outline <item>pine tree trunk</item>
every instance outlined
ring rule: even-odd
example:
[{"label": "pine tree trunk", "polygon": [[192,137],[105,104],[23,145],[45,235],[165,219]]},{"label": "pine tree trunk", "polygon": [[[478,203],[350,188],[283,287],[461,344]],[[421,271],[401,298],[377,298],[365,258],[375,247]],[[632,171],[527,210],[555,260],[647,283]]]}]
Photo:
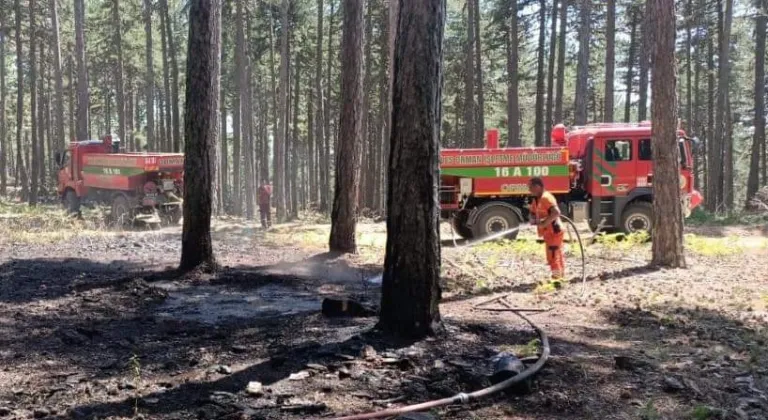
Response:
[{"label": "pine tree trunk", "polygon": [[22,9],[20,4],[20,0],[15,0],[14,5],[15,17],[16,66],[17,76],[17,97],[16,120],[16,149],[17,156],[16,171],[18,174],[15,178],[16,188],[20,183],[21,193],[21,200],[26,201],[29,195],[28,176],[24,159],[24,149],[22,145],[24,109],[23,54],[22,33]]},{"label": "pine tree trunk", "polygon": [[215,0],[190,0],[188,56],[196,59],[187,61],[187,72],[185,114],[185,178],[182,244],[180,271],[187,271],[201,267],[216,268],[211,236],[212,194],[212,186],[215,181],[215,151],[219,127],[217,118],[219,93],[221,23],[220,2]]},{"label": "pine tree trunk", "polygon": [[727,133],[726,128],[728,115],[727,110],[730,76],[730,36],[733,4],[733,0],[726,0],[725,10],[722,15],[723,24],[719,25],[721,29],[719,39],[717,98],[715,117],[714,136],[711,146],[710,167],[716,169],[710,173],[712,177],[708,183],[708,209],[712,211],[718,211],[724,203],[724,181],[725,173],[724,168],[729,163],[724,160]]},{"label": "pine tree trunk", "polygon": [[680,157],[677,134],[676,73],[675,64],[675,3],[668,0],[651,0],[651,18],[654,23],[654,45],[652,58],[653,68],[652,102],[654,179],[653,186],[653,227],[652,264],[656,266],[675,268],[686,267],[683,245],[683,216],[681,207],[679,165]]},{"label": "pine tree trunk", "polygon": [[174,34],[174,22],[170,16],[167,0],[160,0],[160,4],[163,21],[166,29],[168,62],[170,66],[170,73],[171,77],[169,98],[166,99],[168,103],[166,106],[171,108],[171,121],[172,151],[177,152],[181,151],[182,147],[181,142],[181,130],[179,96],[179,68],[177,58],[177,52]]},{"label": "pine tree trunk", "polygon": [[615,63],[615,32],[616,10],[616,4],[615,0],[607,0],[606,5],[607,10],[606,21],[606,52],[605,75],[605,82],[604,115],[603,120],[606,122],[614,122],[614,85]]},{"label": "pine tree trunk", "polygon": [[151,0],[144,0],[144,11],[145,39],[146,47],[145,51],[146,63],[145,83],[146,95],[145,101],[146,111],[146,142],[148,150],[152,151],[156,151],[158,146],[156,143],[154,136],[155,125],[154,120],[155,109],[154,100],[154,78],[153,55],[152,50],[153,46],[152,33],[152,4]]},{"label": "pine tree trunk", "polygon": [[311,83],[307,90],[307,124],[306,128],[307,132],[307,150],[308,178],[307,182],[308,191],[306,199],[309,201],[310,208],[315,208],[317,203],[317,178],[315,162],[316,162],[316,152],[315,147],[316,131],[315,108],[315,89]]},{"label": "pine tree trunk", "polygon": [[165,13],[161,13],[161,44],[163,80],[163,108],[160,109],[164,111],[164,136],[163,143],[166,144],[166,151],[170,152],[174,151],[172,123],[171,89],[170,76],[170,68],[169,45],[170,30],[169,23],[165,18]]},{"label": "pine tree trunk", "polygon": [[570,0],[562,0],[562,4],[560,10],[560,23],[559,33],[557,66],[558,70],[556,92],[557,90],[557,96],[555,104],[554,121],[556,123],[564,123],[565,117],[563,110],[564,97],[565,93],[564,87],[565,71],[565,56],[566,42],[567,20],[568,5]]},{"label": "pine tree trunk", "polygon": [[300,204],[299,197],[300,182],[299,175],[299,168],[300,164],[299,157],[300,142],[299,127],[299,116],[300,80],[301,71],[300,60],[298,53],[295,60],[293,97],[292,104],[292,115],[291,166],[291,182],[292,188],[290,192],[292,205],[291,208],[291,220],[297,220],[299,216],[299,208]]},{"label": "pine tree trunk", "polygon": [[761,146],[765,141],[765,83],[766,23],[768,17],[765,5],[765,0],[756,0],[756,6],[758,10],[755,23],[755,72],[754,95],[754,123],[755,129],[751,151],[750,162],[747,185],[746,200],[746,208],[752,208],[751,203],[755,196],[759,188],[759,184],[760,156]]},{"label": "pine tree trunk", "polygon": [[518,62],[519,61],[518,50],[519,43],[518,20],[518,0],[509,0],[509,19],[508,32],[505,38],[507,49],[507,101],[508,147],[518,147],[522,145],[520,133],[519,81]]},{"label": "pine tree trunk", "polygon": [[[221,131],[219,140],[220,144],[220,148],[219,155],[220,161],[218,177],[220,184],[219,193],[218,214],[225,213],[226,204],[230,198],[229,185],[229,157],[227,133],[228,118],[225,83],[227,79],[226,68],[226,34],[222,30],[222,44],[220,49],[221,77],[220,96],[219,100],[220,116],[220,127]],[[222,20],[226,19],[228,9],[225,3],[222,7]]]},{"label": "pine tree trunk", "polygon": [[74,0],[75,28],[75,53],[77,64],[77,108],[76,131],[76,140],[86,140],[90,138],[89,134],[89,95],[88,76],[86,64],[85,37],[84,31],[85,23],[85,11],[84,0]]},{"label": "pine tree trunk", "polygon": [[76,83],[75,68],[73,57],[70,54],[68,62],[68,75],[69,79],[68,90],[68,96],[69,104],[68,108],[69,126],[69,141],[77,141],[77,134],[76,111],[77,107],[74,87]]},{"label": "pine tree trunk", "polygon": [[638,13],[636,7],[631,7],[630,13],[630,41],[628,49],[627,64],[627,69],[625,83],[626,88],[625,92],[624,115],[624,122],[628,124],[631,120],[632,88],[634,77],[633,73],[635,61],[637,39]]},{"label": "pine tree trunk", "polygon": [[481,15],[479,5],[479,0],[473,0],[474,31],[475,67],[474,73],[476,77],[476,82],[477,99],[475,123],[476,130],[475,136],[480,142],[484,146],[485,132],[484,97],[483,77],[481,36],[480,29]]},{"label": "pine tree trunk", "polygon": [[40,144],[37,127],[38,122],[37,107],[37,61],[36,52],[37,42],[35,18],[36,12],[35,0],[29,0],[29,37],[30,47],[29,51],[30,99],[31,146],[31,155],[30,192],[28,201],[30,206],[37,206],[38,196],[40,162],[40,156],[39,152]]},{"label": "pine tree trunk", "polygon": [[445,0],[426,0],[418,1],[398,0],[400,13],[395,54],[392,128],[388,194],[387,239],[379,325],[383,330],[403,336],[417,338],[433,333],[440,328],[439,297],[440,256],[439,205],[438,197],[440,130],[442,116],[441,103],[443,36],[445,21]]},{"label": "pine tree trunk", "polygon": [[333,62],[338,59],[338,54],[334,52],[333,47],[334,29],[333,20],[335,8],[335,4],[333,0],[329,0],[330,6],[330,12],[328,28],[328,35],[326,71],[325,81],[327,89],[324,99],[323,112],[324,112],[323,119],[324,123],[325,139],[323,155],[323,168],[326,175],[326,181],[323,185],[328,202],[328,207],[323,208],[324,213],[329,211],[332,205],[331,200],[331,144],[335,154],[338,150],[335,143],[336,138],[335,133],[332,129],[331,106],[330,107],[333,91],[331,87],[335,85],[332,76]]},{"label": "pine tree trunk", "polygon": [[6,8],[0,8],[0,195],[6,195],[8,178],[7,177],[9,166],[8,162],[9,147],[6,136],[6,65],[5,56],[6,36],[8,28],[6,20]]},{"label": "pine tree trunk", "polygon": [[38,170],[37,174],[39,181],[38,193],[44,196],[47,182],[46,175],[46,155],[45,151],[46,141],[46,130],[45,117],[47,108],[45,102],[45,80],[46,76],[45,57],[45,45],[43,37],[38,37],[39,41],[39,56],[40,68],[38,74],[37,90],[38,94],[37,111],[37,115],[33,114],[32,117],[37,119],[37,150]]},{"label": "pine tree trunk", "polygon": [[328,198],[325,194],[325,190],[324,185],[327,185],[327,181],[326,174],[322,167],[325,139],[327,134],[324,130],[324,99],[322,73],[323,67],[323,23],[324,7],[323,0],[317,0],[317,26],[316,39],[315,62],[314,92],[315,126],[315,137],[317,145],[317,153],[318,157],[316,170],[318,173],[318,183],[317,188],[312,190],[312,196],[318,204],[321,212],[329,206],[327,204]]},{"label": "pine tree trunk", "polygon": [[[715,136],[715,98],[716,94],[715,87],[715,75],[716,71],[714,59],[714,45],[712,37],[707,37],[707,72],[708,76],[707,85],[707,127],[704,146],[706,157],[705,162],[708,168],[712,168],[713,163],[712,153],[714,153],[714,147],[716,143]],[[706,170],[704,176],[705,205],[708,210],[714,211],[715,201],[714,197],[710,200],[709,196],[710,188],[710,182],[714,182],[716,178],[712,172],[715,171]]]},{"label": "pine tree trunk", "polygon": [[589,96],[589,89],[588,85],[589,77],[590,45],[591,7],[591,0],[582,0],[580,7],[579,46],[577,69],[577,75],[575,95],[575,125],[580,126],[587,124],[587,108]]},{"label": "pine tree trunk", "polygon": [[[278,222],[284,222],[286,219],[285,154],[287,123],[287,118],[289,71],[289,49],[288,40],[289,34],[287,30],[281,30],[280,46],[281,56],[279,90],[279,101],[278,118],[279,124],[277,136],[275,140],[274,151],[275,163],[274,167],[275,175],[274,189],[273,194],[277,210],[276,214]],[[289,0],[282,0],[281,15],[282,28],[288,28],[289,20]]]},{"label": "pine tree trunk", "polygon": [[386,63],[387,69],[387,86],[385,106],[383,109],[384,115],[382,134],[382,150],[380,162],[382,169],[380,173],[380,198],[381,204],[379,208],[381,214],[387,214],[387,210],[388,178],[388,165],[390,158],[390,144],[392,121],[392,101],[394,77],[394,66],[395,46],[399,16],[399,1],[390,1],[388,9],[388,23],[386,32],[388,51]]},{"label": "pine tree trunk", "polygon": [[364,15],[364,7],[363,0],[343,0],[343,25],[341,53],[341,105],[339,146],[337,150],[334,198],[331,220],[332,224],[329,242],[330,252],[356,253],[356,230],[360,156],[363,130],[363,105]]},{"label": "pine tree trunk", "polygon": [[465,54],[465,70],[464,79],[465,85],[464,122],[465,126],[463,147],[482,147],[482,138],[476,139],[476,123],[475,118],[477,114],[476,109],[475,97],[474,58],[475,31],[474,28],[474,0],[467,0],[467,40]]},{"label": "pine tree trunk", "polygon": [[377,140],[374,150],[375,152],[375,158],[373,172],[374,179],[373,206],[373,210],[383,212],[384,205],[383,190],[382,184],[385,177],[383,173],[385,165],[383,157],[385,144],[388,140],[389,134],[389,120],[391,116],[390,108],[391,98],[389,95],[389,80],[388,76],[389,62],[389,51],[388,44],[389,32],[388,17],[386,13],[382,13],[381,33],[379,37],[380,59],[378,67],[379,102],[378,115],[378,124],[379,132],[374,134]]},{"label": "pine tree trunk", "polygon": [[534,140],[535,146],[542,146],[546,143],[543,136],[544,130],[544,115],[545,85],[546,29],[546,0],[539,0],[539,28],[537,55],[536,97],[535,102]]},{"label": "pine tree trunk", "polygon": [[359,206],[366,209],[372,208],[373,179],[372,172],[371,157],[373,154],[373,137],[371,135],[373,123],[370,117],[371,101],[372,95],[374,90],[372,80],[372,45],[373,41],[372,12],[373,8],[369,2],[365,12],[365,25],[364,80],[363,85],[365,88],[364,92],[362,118],[362,136],[360,139],[362,148],[359,181],[360,186],[359,201]]},{"label": "pine tree trunk", "polygon": [[639,90],[638,94],[639,98],[638,103],[638,121],[643,121],[647,120],[649,73],[650,58],[652,46],[651,41],[652,31],[656,31],[651,23],[649,10],[652,0],[645,0],[645,13],[643,16],[641,38],[641,46],[640,53],[638,58],[639,62]]},{"label": "pine tree trunk", "polygon": [[[54,140],[53,145],[56,150],[62,150],[65,144],[64,121],[64,105],[63,74],[61,56],[61,48],[59,24],[58,6],[56,0],[50,0],[49,4],[51,15],[52,32],[53,38],[52,50],[54,61],[55,93],[54,122]],[[122,77],[120,72],[119,77]]]},{"label": "pine tree trunk", "polygon": [[692,0],[687,0],[686,11],[686,37],[685,41],[686,73],[686,116],[685,129],[692,133],[693,113],[693,85],[692,44],[693,9]]},{"label": "pine tree trunk", "polygon": [[545,134],[544,138],[545,144],[551,144],[551,132],[554,124],[553,119],[554,97],[555,69],[557,42],[557,32],[558,0],[553,0],[552,5],[551,22],[549,51],[547,77],[547,93],[545,127]]},{"label": "pine tree trunk", "polygon": [[727,212],[734,208],[734,187],[735,183],[734,176],[734,166],[733,155],[734,151],[733,136],[733,123],[734,115],[732,110],[730,96],[726,101],[726,126],[724,134],[724,143],[723,141],[724,153],[723,155],[725,164],[723,167],[723,203]]}]

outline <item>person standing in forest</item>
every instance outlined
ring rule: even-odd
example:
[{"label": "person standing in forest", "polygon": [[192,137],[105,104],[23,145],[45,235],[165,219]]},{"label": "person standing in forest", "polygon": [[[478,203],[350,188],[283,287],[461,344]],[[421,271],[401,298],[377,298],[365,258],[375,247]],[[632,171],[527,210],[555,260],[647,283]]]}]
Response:
[{"label": "person standing in forest", "polygon": [[263,229],[268,229],[271,225],[271,205],[272,187],[269,182],[266,178],[262,183],[258,190],[258,203],[260,215],[261,222]]},{"label": "person standing in forest", "polygon": [[543,238],[546,248],[546,257],[551,270],[551,280],[561,280],[564,275],[565,263],[563,251],[564,230],[560,221],[560,211],[556,199],[552,194],[545,190],[544,184],[541,178],[535,177],[529,181],[529,190],[533,198],[530,209],[531,217],[531,223],[537,226],[537,230],[539,237]]}]

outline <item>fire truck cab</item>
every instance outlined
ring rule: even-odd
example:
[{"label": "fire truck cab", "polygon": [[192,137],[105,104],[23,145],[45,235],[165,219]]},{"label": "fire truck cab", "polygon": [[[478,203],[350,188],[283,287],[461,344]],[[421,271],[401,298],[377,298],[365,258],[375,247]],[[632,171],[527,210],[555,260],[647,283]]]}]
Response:
[{"label": "fire truck cab", "polygon": [[[457,233],[466,238],[486,236],[511,229],[528,218],[529,196],[525,187],[532,176],[542,177],[547,189],[555,195],[563,213],[577,222],[587,222],[592,230],[628,232],[652,231],[653,170],[650,122],[636,124],[596,124],[568,129],[561,124],[553,128],[551,147],[516,148],[498,148],[498,131],[489,129],[487,149],[446,149],[441,152],[441,179],[440,198],[443,217],[450,218]],[[686,216],[702,201],[701,195],[694,188],[692,154],[695,141],[679,130],[681,205]]]}]

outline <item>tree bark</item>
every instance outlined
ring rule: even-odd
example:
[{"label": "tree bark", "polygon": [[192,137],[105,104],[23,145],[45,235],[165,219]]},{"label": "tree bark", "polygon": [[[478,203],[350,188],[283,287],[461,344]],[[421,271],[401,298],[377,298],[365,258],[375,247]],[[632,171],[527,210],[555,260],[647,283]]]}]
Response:
[{"label": "tree bark", "polygon": [[557,42],[557,32],[558,0],[553,0],[552,4],[550,38],[548,63],[547,80],[547,93],[545,127],[545,134],[544,138],[545,144],[551,144],[551,131],[554,124],[553,121],[555,69]]},{"label": "tree bark", "polygon": [[571,0],[562,0],[562,4],[560,10],[560,29],[559,31],[557,67],[558,67],[557,84],[556,88],[557,94],[555,105],[554,122],[557,123],[564,123],[563,105],[565,92],[564,88],[565,70],[565,56],[566,42],[567,20],[567,14],[569,2]]},{"label": "tree bark", "polygon": [[407,337],[418,338],[434,332],[440,328],[439,298],[440,252],[438,184],[439,172],[440,125],[442,118],[441,100],[443,46],[443,34],[445,22],[445,0],[427,0],[419,1],[397,0],[400,8],[394,71],[393,110],[389,175],[387,230],[387,240],[382,289],[380,320],[379,326],[386,331]]},{"label": "tree bark", "polygon": [[69,126],[69,141],[77,141],[77,134],[76,111],[77,107],[74,87],[76,83],[75,68],[73,57],[70,54],[68,62],[68,75],[69,79],[68,90],[68,96],[69,104],[68,108]]},{"label": "tree bark", "polygon": [[16,187],[19,187],[19,182],[21,185],[21,199],[24,201],[28,199],[29,192],[28,185],[28,176],[24,159],[24,149],[22,146],[24,107],[23,57],[22,30],[22,12],[20,0],[15,0],[14,4],[15,16],[16,67],[17,75],[17,97],[16,120],[16,149],[17,157],[16,170],[19,174],[15,178]]},{"label": "tree bark", "polygon": [[36,7],[35,0],[29,0],[29,43],[30,47],[29,52],[30,98],[31,147],[31,155],[30,192],[28,200],[30,206],[37,206],[38,196],[40,162],[40,139],[38,138],[37,91],[37,61],[36,52],[37,42],[35,17],[36,13]]},{"label": "tree bark", "polygon": [[755,129],[751,151],[750,162],[747,185],[746,200],[746,208],[752,208],[752,202],[759,188],[760,154],[761,146],[765,141],[765,75],[766,35],[766,23],[768,19],[767,15],[768,11],[765,6],[765,0],[756,0],[756,6],[758,10],[755,23],[755,71],[754,94],[754,123]]},{"label": "tree bark", "polygon": [[627,70],[625,82],[626,88],[625,99],[624,122],[628,124],[631,120],[632,88],[634,77],[633,71],[635,62],[636,48],[637,39],[638,13],[636,7],[632,6],[629,12],[631,22],[630,37],[630,41],[628,49]]},{"label": "tree bark", "polygon": [[482,42],[480,30],[481,22],[481,16],[479,4],[479,0],[472,0],[474,13],[474,26],[473,24],[475,45],[474,44],[475,54],[475,68],[477,100],[475,124],[476,128],[475,137],[479,139],[480,143],[484,146],[485,133],[484,94],[482,58]]},{"label": "tree bark", "polygon": [[144,0],[145,44],[146,42],[145,57],[146,68],[145,79],[145,87],[146,91],[145,95],[146,117],[146,142],[148,150],[155,151],[159,148],[156,143],[154,132],[155,128],[154,117],[155,110],[154,99],[154,77],[153,54],[152,25],[152,5],[151,0]]},{"label": "tree bark", "polygon": [[51,16],[51,29],[53,37],[52,52],[54,60],[55,93],[54,120],[54,126],[55,140],[52,145],[58,150],[63,149],[65,143],[64,122],[64,101],[63,76],[61,56],[61,48],[59,23],[58,6],[56,0],[50,0],[49,4]]},{"label": "tree bark", "polygon": [[76,46],[75,53],[77,64],[77,105],[76,140],[86,140],[90,138],[89,134],[89,95],[88,76],[86,64],[85,27],[85,11],[84,0],[74,0],[75,28],[75,36]]},{"label": "tree bark", "polygon": [[645,13],[643,17],[641,37],[641,50],[638,58],[639,64],[638,121],[643,121],[647,120],[648,95],[650,57],[652,48],[651,43],[651,33],[656,30],[651,23],[649,10],[652,0],[645,0]]},{"label": "tree bark", "polygon": [[363,100],[362,123],[362,136],[360,139],[362,148],[359,174],[359,207],[369,210],[372,206],[374,188],[372,183],[373,177],[371,156],[373,155],[373,149],[374,145],[373,141],[372,130],[373,122],[370,116],[371,112],[372,95],[374,91],[372,80],[372,45],[373,41],[372,12],[373,7],[369,1],[365,13],[364,74],[364,79],[363,86],[365,87]]},{"label": "tree bark", "polygon": [[[713,163],[712,158],[713,148],[716,143],[714,138],[715,128],[715,112],[714,108],[716,92],[715,91],[715,75],[716,71],[714,59],[714,45],[712,37],[707,37],[707,97],[707,126],[704,147],[706,157],[705,162],[708,168],[712,168]],[[713,211],[714,205],[714,196],[711,203],[708,196],[710,191],[710,181],[714,182],[716,178],[711,172],[714,171],[706,170],[704,178],[704,190],[706,191],[705,200],[705,206],[708,210]]]},{"label": "tree bark", "polygon": [[536,88],[534,134],[534,146],[543,146],[545,143],[544,134],[544,123],[545,85],[546,29],[546,0],[539,0],[539,30],[537,54],[537,65]]},{"label": "tree bark", "polygon": [[710,168],[716,168],[710,172],[711,179],[708,183],[708,210],[713,211],[718,211],[724,203],[724,180],[725,174],[724,167],[728,163],[724,161],[726,138],[726,126],[727,110],[730,76],[730,38],[733,4],[733,0],[726,0],[726,4],[721,27],[721,35],[719,39],[718,69],[717,100],[715,118],[714,137],[711,145]]},{"label": "tree bark", "polygon": [[288,55],[288,38],[289,34],[287,29],[289,22],[289,0],[283,0],[281,11],[282,27],[280,43],[281,56],[279,90],[279,105],[278,116],[279,126],[277,135],[275,139],[274,151],[275,161],[274,169],[275,173],[274,191],[273,193],[277,210],[276,214],[278,222],[284,222],[286,218],[285,162],[285,155],[287,120],[288,90],[288,70],[290,57]]},{"label": "tree bark", "polygon": [[299,198],[300,181],[299,176],[299,168],[301,165],[299,158],[300,140],[299,127],[299,116],[300,80],[301,68],[300,64],[301,60],[298,54],[296,53],[294,69],[294,81],[292,107],[292,117],[291,164],[291,183],[292,187],[290,192],[292,205],[290,218],[296,221],[299,217],[299,209],[300,205]]},{"label": "tree bark", "polygon": [[466,6],[467,10],[467,41],[465,55],[465,70],[464,79],[465,85],[464,122],[465,126],[463,147],[482,147],[482,136],[480,139],[476,138],[476,128],[475,119],[477,114],[475,109],[476,105],[475,100],[475,79],[473,75],[475,69],[473,65],[474,61],[474,52],[475,36],[474,25],[475,21],[474,16],[474,0],[467,0]]},{"label": "tree bark", "polygon": [[187,60],[187,72],[185,114],[185,178],[182,243],[180,270],[187,271],[201,267],[212,269],[216,266],[211,238],[212,186],[215,181],[215,151],[219,127],[217,117],[219,93],[221,21],[220,2],[216,0],[190,0],[189,25],[188,57],[195,57],[195,60]]},{"label": "tree bark", "polygon": [[7,190],[7,176],[9,168],[8,159],[8,151],[10,146],[7,142],[6,133],[6,70],[5,51],[7,30],[6,13],[7,8],[0,8],[0,195],[5,195]]},{"label": "tree bark", "polygon": [[334,0],[329,0],[330,6],[330,12],[328,30],[327,56],[325,81],[327,90],[324,99],[324,103],[323,110],[324,114],[323,118],[325,134],[325,139],[323,155],[323,168],[326,175],[326,182],[323,186],[328,202],[328,207],[322,208],[323,212],[328,212],[332,206],[331,199],[331,144],[335,154],[338,150],[335,143],[336,133],[332,130],[331,105],[331,100],[333,92],[331,87],[335,84],[332,77],[333,62],[338,59],[338,54],[334,53],[333,47],[334,31],[333,16],[334,18],[335,5]]},{"label": "tree bark", "polygon": [[343,21],[341,66],[342,66],[340,133],[339,143],[336,156],[336,165],[334,200],[331,218],[331,228],[329,246],[331,252],[356,253],[356,230],[361,142],[363,131],[363,104],[364,10],[363,0],[343,0]]},{"label": "tree bark", "polygon": [[686,116],[685,129],[692,133],[693,111],[693,91],[692,93],[693,84],[692,45],[693,8],[692,0],[687,0],[686,9],[686,32],[685,47],[686,69]]},{"label": "tree bark", "polygon": [[614,118],[614,85],[615,63],[615,31],[616,9],[616,4],[615,0],[607,0],[606,5],[607,10],[606,21],[606,52],[605,75],[604,120],[606,122],[613,122]]},{"label": "tree bark", "polygon": [[46,173],[46,155],[45,151],[46,147],[46,119],[45,86],[46,73],[45,44],[43,37],[37,36],[39,44],[39,68],[37,80],[37,90],[38,96],[37,107],[37,114],[33,114],[32,117],[37,119],[37,132],[36,136],[37,144],[37,151],[38,169],[37,174],[39,182],[39,193],[44,196],[47,182]]},{"label": "tree bark", "polygon": [[[121,18],[119,0],[112,0],[112,24],[114,27],[114,37],[113,41],[117,57],[115,72],[116,96],[117,94],[116,103],[118,119],[118,135],[121,141],[126,141],[126,128],[124,86],[123,75],[124,61],[122,46],[122,37]],[[50,0],[53,8],[57,0]]]},{"label": "tree bark", "polygon": [[577,69],[577,76],[575,94],[575,125],[580,126],[587,124],[587,107],[589,96],[589,90],[588,86],[589,76],[590,47],[591,5],[591,0],[582,0],[580,7],[579,46]]},{"label": "tree bark", "polygon": [[171,117],[172,151],[177,152],[182,150],[181,139],[181,127],[180,116],[179,93],[179,69],[177,57],[177,50],[174,35],[174,21],[170,15],[167,0],[160,0],[161,11],[166,28],[168,54],[171,78],[170,87],[170,96],[167,100],[171,108]]},{"label": "tree bark", "polygon": [[317,153],[318,157],[316,170],[318,174],[318,184],[316,189],[312,191],[312,196],[322,210],[328,207],[327,203],[328,198],[325,194],[325,190],[324,186],[328,183],[325,172],[322,167],[325,139],[327,134],[324,130],[324,100],[322,70],[323,70],[323,25],[324,7],[323,0],[317,0],[317,30],[316,35],[315,68],[314,87],[315,91],[314,98],[315,102],[314,106],[315,112],[315,138],[317,145]]},{"label": "tree bark", "polygon": [[[219,192],[218,214],[225,213],[225,205],[230,198],[229,187],[229,157],[227,133],[228,117],[225,84],[227,80],[226,69],[226,44],[227,44],[225,31],[222,31],[221,39],[220,58],[221,75],[219,104],[220,114],[220,148],[219,155],[220,161],[218,177],[220,183]],[[225,4],[222,5],[222,21],[225,21],[228,13],[231,9]]]},{"label": "tree bark", "polygon": [[683,216],[681,207],[679,165],[680,157],[677,134],[677,119],[675,59],[675,6],[672,0],[651,0],[651,18],[654,23],[654,45],[652,57],[653,69],[652,99],[654,180],[653,185],[653,225],[652,264],[656,266],[675,268],[684,268],[686,264],[683,245]]},{"label": "tree bark", "polygon": [[518,0],[509,0],[509,17],[508,32],[505,40],[508,50],[506,55],[507,59],[507,101],[508,147],[519,147],[522,145],[520,133],[519,81],[518,62],[519,61],[518,52],[519,39],[518,24]]},{"label": "tree bark", "polygon": [[170,26],[168,20],[166,20],[164,11],[161,11],[161,44],[163,80],[163,108],[165,117],[164,120],[164,128],[163,132],[164,136],[163,143],[166,144],[166,151],[170,152],[174,150],[172,123],[172,106],[171,101],[170,64],[169,50]]}]

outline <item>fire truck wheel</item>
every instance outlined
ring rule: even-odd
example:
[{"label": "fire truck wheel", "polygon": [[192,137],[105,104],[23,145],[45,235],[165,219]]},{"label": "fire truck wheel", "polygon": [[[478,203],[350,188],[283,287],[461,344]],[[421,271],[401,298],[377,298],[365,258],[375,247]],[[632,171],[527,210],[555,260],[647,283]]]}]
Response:
[{"label": "fire truck wheel", "polygon": [[63,200],[63,205],[68,214],[73,215],[77,215],[80,210],[80,200],[77,196],[74,190],[68,189],[65,193]]},{"label": "fire truck wheel", "polygon": [[132,217],[131,216],[131,211],[129,206],[128,201],[125,196],[121,195],[116,195],[112,201],[111,214],[112,223],[117,227],[125,227],[130,225]]},{"label": "fire truck wheel", "polygon": [[[505,206],[499,205],[492,205],[482,210],[472,228],[474,238],[482,238],[512,229],[518,227],[520,223],[518,216],[512,210]],[[507,239],[513,240],[517,238],[518,231],[516,230],[504,236]]]},{"label": "fire truck wheel", "polygon": [[629,205],[624,211],[622,217],[622,222],[621,227],[623,232],[628,234],[643,231],[651,232],[652,228],[652,204],[647,202],[637,202]]},{"label": "fire truck wheel", "polygon": [[468,217],[468,212],[462,211],[451,218],[451,222],[454,230],[459,236],[465,239],[473,239],[473,234],[472,230],[466,225]]}]

